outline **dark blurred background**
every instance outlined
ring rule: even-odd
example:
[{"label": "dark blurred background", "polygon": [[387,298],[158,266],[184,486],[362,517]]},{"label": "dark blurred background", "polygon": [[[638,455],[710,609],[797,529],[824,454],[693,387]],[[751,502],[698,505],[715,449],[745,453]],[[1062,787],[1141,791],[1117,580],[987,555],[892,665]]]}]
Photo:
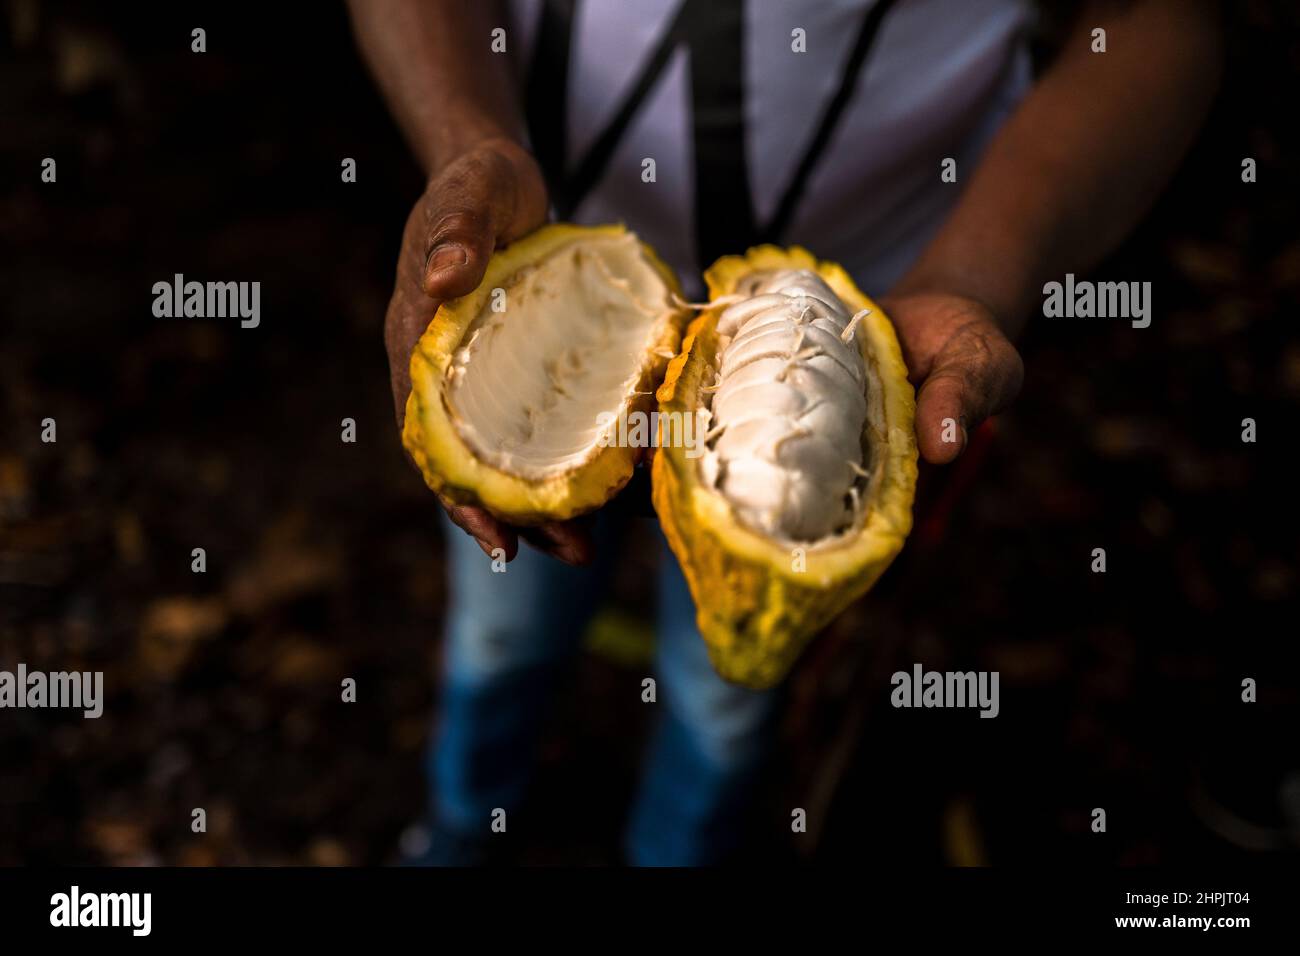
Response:
[{"label": "dark blurred background", "polygon": [[[110,4],[8,0],[0,30],[0,666],[104,671],[107,703],[99,721],[59,711],[0,710],[0,863],[388,863],[423,802],[422,768],[445,591],[436,502],[399,453],[380,333],[402,222],[422,183],[354,51],[342,5]],[[878,589],[840,620],[796,671],[778,759],[757,800],[749,859],[851,863],[1168,863],[1296,854],[1300,841],[1297,638],[1300,561],[1294,448],[1300,404],[1300,248],[1294,84],[1300,65],[1300,14],[1293,2],[1233,2],[1226,82],[1212,118],[1174,183],[1138,234],[1099,273],[1154,282],[1155,321],[1143,331],[1121,322],[1036,321],[1021,343],[1029,371],[1023,396],[961,470],[925,475],[917,533]],[[651,709],[639,703],[654,613],[643,583],[653,547],[619,553],[617,581],[547,730],[533,802],[515,837],[524,862],[611,863]],[[1002,715],[892,710],[888,675],[917,661],[933,669],[999,669]],[[262,281],[262,326],[153,318],[151,285],[173,276]],[[792,838],[789,813],[808,808],[811,832]],[[1108,833],[1089,832],[1091,808],[1107,808]],[[39,182],[43,157],[58,159],[57,185]],[[1108,573],[1089,572],[1092,548],[1107,548]],[[358,183],[340,183],[341,158],[357,159]],[[207,29],[208,53],[190,53],[192,27]],[[207,549],[207,574],[190,573],[191,548]],[[340,703],[342,678],[358,680],[358,703]],[[208,810],[208,834],[190,832],[193,807]],[[1258,183],[1239,181],[1244,156],[1258,160]],[[1244,677],[1258,681],[1258,704],[1240,702]],[[358,442],[340,442],[342,418],[357,420]],[[1258,443],[1240,441],[1244,417],[1258,421]],[[58,444],[40,442],[45,417],[57,420]]]}]

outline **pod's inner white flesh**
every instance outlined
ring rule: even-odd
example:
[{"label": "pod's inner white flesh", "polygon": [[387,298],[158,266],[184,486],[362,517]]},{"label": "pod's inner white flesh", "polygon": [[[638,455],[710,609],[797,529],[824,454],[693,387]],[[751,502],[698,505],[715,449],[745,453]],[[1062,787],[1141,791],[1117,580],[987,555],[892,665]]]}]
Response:
[{"label": "pod's inner white flesh", "polygon": [[767,270],[748,275],[735,291],[740,300],[727,307],[718,318],[717,378],[705,394],[711,393],[709,438],[699,466],[705,482],[726,497],[741,521],[771,537],[792,542],[815,542],[845,531],[859,524],[867,476],[863,436],[867,418],[867,370],[856,337],[856,318],[820,277],[808,270]]},{"label": "pod's inner white flesh", "polygon": [[481,311],[470,324],[448,368],[443,394],[459,433],[479,458],[498,468],[531,480],[546,478],[580,467],[597,453],[609,422],[624,414],[648,365],[659,359],[652,351],[673,311],[672,294],[632,234],[577,239],[515,273],[504,287],[488,296]]}]

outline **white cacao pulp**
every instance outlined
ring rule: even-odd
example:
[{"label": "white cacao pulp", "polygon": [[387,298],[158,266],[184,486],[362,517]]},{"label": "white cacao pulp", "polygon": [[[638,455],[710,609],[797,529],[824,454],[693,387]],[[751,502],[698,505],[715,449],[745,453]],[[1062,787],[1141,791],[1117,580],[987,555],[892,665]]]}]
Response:
[{"label": "white cacao pulp", "polygon": [[809,270],[772,270],[753,273],[736,288],[737,300],[722,312],[718,321],[717,377],[712,390],[709,440],[699,467],[706,483],[724,495],[743,522],[771,537],[794,542],[817,542],[859,525],[866,478],[863,435],[868,414],[864,360],[854,332],[865,312],[853,315],[821,278]]},{"label": "white cacao pulp", "polygon": [[538,480],[578,468],[601,450],[607,420],[617,420],[635,399],[648,366],[667,357],[650,350],[671,323],[674,308],[669,291],[632,234],[572,242],[518,272],[502,292],[503,310],[495,312],[491,296],[470,326],[447,371],[443,396],[462,439],[486,462],[524,478]]}]

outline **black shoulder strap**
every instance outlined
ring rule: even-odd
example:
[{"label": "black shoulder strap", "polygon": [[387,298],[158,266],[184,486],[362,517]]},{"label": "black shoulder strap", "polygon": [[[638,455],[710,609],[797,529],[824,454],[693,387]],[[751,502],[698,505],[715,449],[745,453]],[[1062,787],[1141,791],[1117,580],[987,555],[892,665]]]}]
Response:
[{"label": "black shoulder strap", "polygon": [[851,100],[871,46],[885,16],[895,4],[897,0],[878,0],[867,12],[841,76],[836,92],[825,108],[815,133],[805,150],[793,176],[776,208],[772,217],[763,230],[763,240],[769,242],[781,241],[805,192],[809,179]]},{"label": "black shoulder strap", "polygon": [[533,152],[550,184],[561,184],[565,175],[568,95],[567,78],[569,69],[574,0],[545,0],[525,89],[527,123]]}]

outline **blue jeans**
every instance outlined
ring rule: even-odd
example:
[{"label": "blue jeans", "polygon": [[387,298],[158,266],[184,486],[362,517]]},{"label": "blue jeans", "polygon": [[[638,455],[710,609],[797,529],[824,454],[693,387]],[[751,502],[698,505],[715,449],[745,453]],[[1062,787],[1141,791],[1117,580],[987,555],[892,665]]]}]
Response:
[{"label": "blue jeans", "polygon": [[[601,600],[604,571],[617,548],[610,519],[600,516],[595,527],[598,565],[569,567],[524,545],[504,573],[492,572],[491,563],[472,538],[446,522],[450,591],[440,716],[432,738],[428,765],[434,830],[441,840],[480,846],[489,833],[495,808],[511,811],[523,802],[538,730],[554,676],[577,652],[586,625]],[[755,692],[726,683],[713,670],[694,621],[694,606],[681,571],[660,534],[655,676],[658,718],[624,841],[629,860],[636,865],[699,865],[722,861],[738,842],[746,794],[762,763],[775,716],[778,691]],[[453,848],[439,858],[466,858]]]}]

